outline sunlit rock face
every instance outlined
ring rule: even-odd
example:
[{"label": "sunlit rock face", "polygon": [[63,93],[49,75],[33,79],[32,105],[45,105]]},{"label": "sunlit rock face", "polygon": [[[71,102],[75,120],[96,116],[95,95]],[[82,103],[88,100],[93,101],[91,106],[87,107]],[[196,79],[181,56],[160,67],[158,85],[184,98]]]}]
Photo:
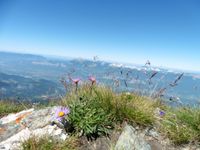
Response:
[{"label": "sunlit rock face", "polygon": [[125,126],[122,133],[119,138],[115,147],[115,150],[123,150],[121,149],[126,150],[151,150],[151,146],[144,140],[144,138],[139,135],[138,134],[136,130],[136,129],[129,125]]},{"label": "sunlit rock face", "polygon": [[56,125],[51,125],[52,121],[55,121],[54,116],[55,112],[58,107],[54,107],[38,110],[31,109],[23,111],[22,111],[16,114],[11,114],[0,119],[0,149],[3,150],[9,150],[20,149],[20,145],[23,141],[28,139],[33,136],[40,137],[48,135],[49,136],[59,140],[65,140],[68,136],[64,129],[60,128]]}]

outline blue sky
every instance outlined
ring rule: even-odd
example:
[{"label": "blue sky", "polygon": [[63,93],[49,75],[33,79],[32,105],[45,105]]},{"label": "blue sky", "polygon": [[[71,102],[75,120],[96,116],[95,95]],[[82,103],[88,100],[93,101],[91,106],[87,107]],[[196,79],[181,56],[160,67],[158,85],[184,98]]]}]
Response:
[{"label": "blue sky", "polygon": [[200,1],[196,0],[142,0],[138,1],[116,0],[30,0],[0,0],[0,50],[5,51],[23,52],[27,53],[55,55],[74,57],[92,58],[96,54],[100,59],[140,64],[144,64],[149,59],[153,65],[179,69],[200,71]]}]

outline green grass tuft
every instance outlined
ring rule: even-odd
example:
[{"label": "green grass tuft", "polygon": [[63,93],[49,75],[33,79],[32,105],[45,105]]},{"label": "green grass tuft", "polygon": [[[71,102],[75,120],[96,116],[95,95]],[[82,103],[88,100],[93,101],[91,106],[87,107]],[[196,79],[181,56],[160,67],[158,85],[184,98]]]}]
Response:
[{"label": "green grass tuft", "polygon": [[26,104],[19,103],[15,102],[7,101],[0,101],[0,117],[7,115],[11,113],[16,113],[21,111],[27,108],[28,108],[30,107]]},{"label": "green grass tuft", "polygon": [[163,133],[165,133],[170,140],[177,145],[184,144],[186,144],[190,142],[196,142],[194,141],[200,142],[200,110],[199,108],[191,107],[180,107],[178,108],[169,108],[166,112],[166,114],[161,123],[161,129]]},{"label": "green grass tuft", "polygon": [[47,137],[36,138],[38,137],[32,137],[22,143],[22,149],[25,150],[76,150],[79,144],[79,142],[77,138],[73,136],[68,139],[65,141],[57,141],[50,137],[46,136]]},{"label": "green grass tuft", "polygon": [[[79,91],[74,93],[75,92],[70,93],[65,100],[65,102],[69,102],[67,104],[70,108],[70,113],[68,116],[69,121],[70,121],[75,128],[76,132],[83,132],[83,135],[87,136],[89,138],[96,138],[103,135],[107,135],[108,134],[110,129],[113,127],[112,116],[110,112],[104,110],[99,99],[99,96],[92,90],[91,90],[89,86],[83,86]],[[105,98],[107,97],[102,97]]]}]

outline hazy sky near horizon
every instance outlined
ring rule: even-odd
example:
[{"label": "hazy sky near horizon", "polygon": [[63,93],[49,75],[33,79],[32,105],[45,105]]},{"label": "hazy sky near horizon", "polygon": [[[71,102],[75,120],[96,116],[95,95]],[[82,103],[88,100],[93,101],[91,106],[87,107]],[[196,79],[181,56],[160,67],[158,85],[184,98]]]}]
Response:
[{"label": "hazy sky near horizon", "polygon": [[0,0],[0,51],[9,51],[29,53],[75,57],[91,58],[96,55],[101,59],[122,62],[143,64],[149,59],[153,65],[179,69],[200,71],[200,0],[140,0],[141,1],[128,0],[56,0]]}]

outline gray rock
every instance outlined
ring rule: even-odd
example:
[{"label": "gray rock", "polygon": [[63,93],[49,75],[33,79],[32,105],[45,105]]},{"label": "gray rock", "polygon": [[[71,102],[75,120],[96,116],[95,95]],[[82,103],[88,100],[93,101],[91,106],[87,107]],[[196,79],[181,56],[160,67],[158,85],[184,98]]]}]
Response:
[{"label": "gray rock", "polygon": [[24,129],[18,125],[10,124],[6,124],[4,125],[0,125],[0,131],[1,129],[0,134],[0,142],[5,140],[15,134],[21,131],[22,130]]},{"label": "gray rock", "polygon": [[145,138],[142,138],[132,126],[128,125],[126,125],[125,128],[124,128],[122,133],[119,138],[115,147],[115,150],[151,150],[151,146],[143,139]]},{"label": "gray rock", "polygon": [[55,125],[51,125],[51,121],[55,121],[55,116],[54,116],[56,108],[58,107],[50,107],[52,108],[48,108],[39,110],[35,110],[33,109],[20,112],[19,113],[6,116],[0,119],[1,122],[0,127],[0,150],[13,150],[20,149],[20,146],[23,141],[33,136],[40,137],[45,136],[49,136],[55,139],[60,140],[65,140],[68,136],[64,129],[60,128],[59,127]]},{"label": "gray rock", "polygon": [[23,124],[25,124],[29,129],[33,130],[38,128],[42,128],[51,123],[56,107],[51,107],[53,108],[48,108],[35,111],[33,111],[30,115],[23,119]]},{"label": "gray rock", "polygon": [[115,143],[116,143],[121,133],[120,131],[115,130],[110,133],[109,137],[105,137],[107,136],[97,138],[96,140],[88,141],[86,137],[80,137],[81,142],[82,144],[79,148],[79,150],[114,150]]}]

